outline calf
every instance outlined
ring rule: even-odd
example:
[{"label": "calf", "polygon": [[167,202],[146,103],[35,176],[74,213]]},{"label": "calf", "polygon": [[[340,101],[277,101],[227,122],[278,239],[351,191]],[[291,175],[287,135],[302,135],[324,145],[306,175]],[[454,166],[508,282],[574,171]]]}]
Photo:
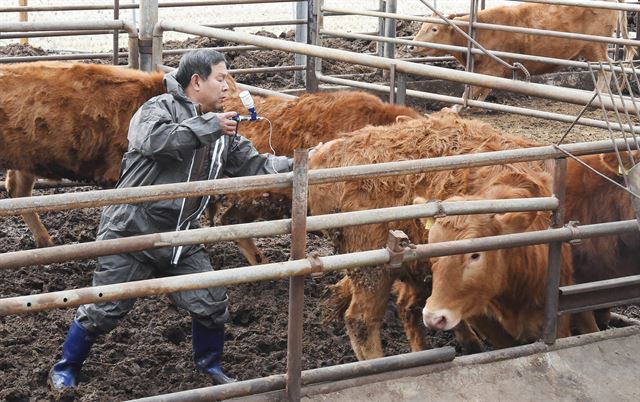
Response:
[{"label": "calf", "polygon": [[[319,146],[309,162],[312,168],[335,167],[530,147],[538,145],[526,140],[501,134],[488,125],[477,121],[461,119],[455,114],[442,111],[423,120],[407,121],[387,127],[369,127]],[[386,307],[392,283],[398,281],[398,307],[412,351],[424,348],[421,310],[431,290],[429,261],[421,261],[390,272],[383,269],[360,268],[347,271],[344,278],[333,287],[332,316],[343,315],[352,346],[358,359],[381,357],[380,326]],[[505,166],[495,166],[463,170],[431,172],[403,177],[373,179],[311,186],[309,197],[310,212],[314,215],[412,204],[415,197],[427,199],[444,199],[457,195],[478,194],[486,190],[488,178],[503,177],[516,171],[523,177],[546,184],[547,166],[542,161]],[[567,163],[567,202],[566,215],[568,219],[581,218],[583,224],[601,222],[612,219],[633,217],[633,211],[628,196],[587,171],[576,161],[569,159]],[[623,273],[640,273],[640,266],[632,256],[640,250],[640,235],[610,236],[606,248],[572,246],[573,261],[583,261],[580,267],[576,262],[576,278],[580,280],[598,275],[610,277]],[[414,243],[420,242],[426,234],[423,225],[412,221],[404,221],[345,228],[333,236],[339,252],[351,252],[384,247],[388,229],[402,229]],[[610,177],[615,175],[615,155],[597,155],[581,159]],[[497,344],[504,346],[508,340],[523,342],[536,334],[537,326],[522,332],[514,331]],[[593,322],[588,315],[579,317],[578,333],[594,331]],[[481,348],[472,338],[465,337],[472,351]],[[536,215],[536,227],[543,227],[546,218]],[[570,283],[566,276],[570,269],[565,266],[563,283]],[[605,263],[615,260],[612,271]],[[540,194],[549,194],[549,190],[534,190]],[[536,270],[547,263],[539,260]],[[565,264],[571,261],[564,250]],[[559,335],[567,335],[564,328]]]},{"label": "calf", "polygon": [[[105,65],[77,64],[58,62],[36,62],[4,65],[0,67],[0,85],[3,89],[0,93],[0,167],[10,169],[7,173],[7,190],[12,197],[30,196],[36,176],[54,179],[64,178],[110,185],[118,180],[121,158],[127,147],[127,134],[130,118],[140,105],[150,98],[163,92],[162,73],[150,74],[139,71]],[[38,247],[53,245],[50,237],[36,213],[26,213],[22,215],[33,234]]]},{"label": "calf", "polygon": [[[368,127],[319,146],[310,161],[310,168],[324,168],[427,158],[448,155],[494,151],[532,146],[523,139],[502,135],[486,123],[462,119],[455,113],[439,112],[426,119],[404,121],[387,127]],[[406,288],[398,297],[398,307],[412,351],[421,350],[425,347],[425,336],[420,312],[430,291],[430,269],[428,260],[405,265],[403,269],[390,271],[385,269],[360,268],[349,270],[344,277],[333,289],[333,315],[344,315],[346,329],[356,356],[362,360],[383,356],[380,337],[380,325],[385,312],[393,281],[400,280]],[[493,166],[479,170],[464,170],[429,172],[412,175],[325,184],[310,186],[309,207],[313,215],[405,205],[410,205],[417,196],[427,199],[443,199],[453,195],[473,193],[485,185],[486,178],[496,176],[510,167]],[[385,247],[388,230],[397,229],[404,231],[413,243],[420,243],[425,235],[425,227],[412,220],[343,228],[334,238],[338,252],[345,253]],[[543,162],[523,164],[533,171],[543,171]]]},{"label": "calf", "polygon": [[[602,36],[610,38],[616,29],[616,22],[620,23],[623,37],[628,39],[626,12],[603,9],[542,4],[522,4],[514,6],[503,6],[490,8],[480,11],[477,15],[477,21],[481,23],[504,25]],[[478,43],[490,50],[564,59],[576,59],[581,57],[590,62],[604,62],[608,60],[607,43],[562,38],[482,29],[477,29],[475,38]],[[467,47],[467,39],[448,24],[424,23],[414,39],[416,41]],[[474,55],[474,72],[489,75],[508,78],[512,77],[512,70],[484,55]],[[539,62],[519,60],[532,76],[556,71],[563,66]],[[414,46],[409,48],[415,55],[435,56],[448,54],[448,51]],[[491,91],[491,88],[473,87],[469,98],[483,101]],[[599,90],[604,91],[609,82],[610,73],[605,74],[599,73],[597,85]],[[466,65],[466,53],[455,52],[454,56],[461,65]],[[632,60],[636,50],[628,45],[625,61]],[[452,15],[448,18],[457,21],[470,21],[468,16],[456,17]],[[513,64],[516,60],[505,58],[506,63]],[[458,27],[468,34],[468,26]],[[459,111],[462,106],[456,105],[453,110]]]},{"label": "calf", "polygon": [[[255,97],[254,102],[258,114],[269,119],[251,123],[242,123],[238,132],[250,139],[259,152],[274,152],[280,155],[293,156],[293,151],[298,148],[309,148],[337,137],[341,134],[353,131],[368,125],[381,126],[389,125],[404,117],[414,119],[423,118],[418,112],[408,107],[395,105],[383,102],[374,95],[357,91],[339,91],[324,93],[307,93],[295,99],[287,100],[276,97]],[[284,213],[288,213],[290,208],[290,189],[265,194],[261,191],[228,196],[226,200],[230,205],[220,218],[223,224],[244,223],[259,219],[280,219]],[[238,241],[241,251],[250,264],[266,263],[267,260],[255,245],[251,238]],[[230,96],[225,105],[226,110],[244,110],[238,96]],[[235,83],[231,83],[230,92],[237,95],[239,91]],[[275,194],[277,201],[273,201],[271,194]],[[214,209],[209,216],[217,214]],[[214,206],[220,209],[220,202]],[[275,208],[268,206],[275,203]]]},{"label": "calf", "polygon": [[[423,310],[423,321],[429,328],[440,330],[449,330],[455,327],[463,320],[467,321],[480,336],[499,348],[536,341],[541,338],[544,322],[545,289],[548,264],[548,244],[437,257],[432,259],[432,292]],[[436,219],[428,234],[428,242],[433,243],[548,229],[551,214],[534,212],[513,212],[502,214],[453,216]],[[450,198],[449,201],[488,199],[543,197],[550,195],[551,176],[543,172],[525,171],[486,177],[487,186],[474,195]],[[563,244],[562,250],[560,285],[569,285],[573,283],[569,244]],[[568,315],[558,318],[557,337],[565,337],[571,335]],[[590,330],[597,330],[593,322]]]}]

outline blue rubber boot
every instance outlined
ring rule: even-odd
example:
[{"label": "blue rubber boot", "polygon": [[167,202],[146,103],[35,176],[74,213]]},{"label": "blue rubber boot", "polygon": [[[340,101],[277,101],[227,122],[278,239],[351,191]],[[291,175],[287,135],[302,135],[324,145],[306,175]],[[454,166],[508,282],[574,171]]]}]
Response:
[{"label": "blue rubber boot", "polygon": [[95,340],[96,336],[90,333],[85,329],[74,319],[68,331],[66,339],[63,345],[62,359],[55,363],[49,374],[49,383],[55,389],[62,389],[77,386],[77,377],[80,370],[89,353],[91,347]]},{"label": "blue rubber boot", "polygon": [[223,371],[220,364],[223,351],[224,341],[224,328],[207,328],[196,320],[192,320],[192,334],[193,356],[194,362],[197,368],[202,372],[210,375],[215,385],[232,383],[238,380],[228,377]]}]

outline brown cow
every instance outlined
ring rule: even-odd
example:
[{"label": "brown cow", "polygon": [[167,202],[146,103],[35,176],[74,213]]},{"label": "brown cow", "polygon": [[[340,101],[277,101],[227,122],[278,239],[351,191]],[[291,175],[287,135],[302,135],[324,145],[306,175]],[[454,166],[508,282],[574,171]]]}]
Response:
[{"label": "brown cow", "polygon": [[[30,196],[36,176],[54,179],[65,178],[102,184],[113,184],[118,180],[121,158],[127,147],[127,132],[130,119],[137,108],[150,98],[164,91],[162,80],[163,74],[157,73],[151,75],[140,71],[105,65],[79,64],[59,62],[36,62],[4,65],[0,69],[0,167],[10,169],[7,173],[7,190],[12,197]],[[51,239],[36,213],[27,213],[22,215],[34,235],[37,247],[49,246],[53,244]]]},{"label": "brown cow", "polygon": [[[239,130],[241,134],[250,139],[260,152],[274,152],[280,155],[292,156],[296,148],[308,148],[335,138],[340,134],[353,131],[368,125],[384,126],[394,123],[402,116],[413,118],[423,117],[416,111],[408,107],[395,105],[383,102],[374,95],[358,91],[339,91],[330,93],[307,93],[298,98],[288,100],[277,97],[254,97],[254,104],[259,115],[270,119],[248,123],[241,123]],[[288,211],[290,202],[289,189],[276,193],[279,200],[274,203],[287,208],[265,208],[265,202],[256,202],[266,195],[262,191],[235,195],[227,199],[231,205],[221,217],[222,224],[243,223],[252,221],[258,218],[267,219],[281,218],[283,213]],[[258,249],[252,239],[243,239],[238,242],[241,251],[250,264],[266,263],[267,260]],[[243,111],[244,107],[237,96],[230,96],[225,105],[225,109]],[[231,83],[230,93],[237,95],[239,91],[236,85]]]},{"label": "brown cow", "polygon": [[[567,220],[577,221],[581,224],[591,224],[623,220],[636,219],[630,194],[614,184],[605,181],[600,177],[574,161],[570,159],[567,164],[566,206],[565,215]],[[638,257],[640,250],[640,234],[630,234],[590,238],[572,244],[575,283],[582,283],[640,274],[640,261]],[[584,156],[579,158],[604,176],[624,186],[624,179],[615,153]],[[609,317],[608,310],[603,310],[596,317],[601,328],[606,328]],[[630,160],[624,151],[621,155],[624,163]],[[635,161],[639,160],[638,152],[634,152]]]},{"label": "brown cow", "polygon": [[[455,113],[439,112],[426,119],[405,121],[388,127],[368,127],[320,146],[310,160],[310,168],[323,168],[426,158],[447,155],[494,151],[532,146],[523,139],[502,135],[486,123],[462,119]],[[345,324],[356,356],[362,360],[383,356],[380,338],[380,325],[385,312],[392,284],[397,278],[412,290],[399,295],[398,306],[412,351],[421,350],[425,347],[424,329],[420,312],[429,293],[430,270],[428,260],[408,265],[402,270],[363,268],[349,270],[345,277],[334,288],[334,302],[338,310],[336,314],[344,312]],[[453,195],[473,193],[484,186],[488,178],[511,168],[497,166],[469,171],[465,170],[430,172],[414,175],[317,185],[310,188],[309,201],[310,211],[314,215],[412,204],[415,197],[420,196],[426,199],[443,199]],[[414,243],[421,243],[425,233],[425,228],[414,220],[344,228],[334,238],[339,252],[344,253],[385,247],[388,229],[403,230]],[[525,164],[534,170],[543,171],[543,162]]]},{"label": "brown cow", "polygon": [[[423,311],[425,325],[437,329],[452,329],[462,320],[466,320],[496,347],[504,347],[540,338],[543,322],[544,283],[546,272],[546,246],[540,246],[492,251],[432,259],[433,289]],[[636,233],[583,240],[572,246],[572,259],[567,258],[568,245],[563,246],[563,262],[561,284],[582,283],[638,274],[640,269],[636,256],[640,246],[640,237]],[[567,197],[566,212],[568,219],[590,224],[611,221],[633,219],[634,211],[630,196],[621,189],[607,182],[571,159],[567,168]],[[542,230],[548,226],[548,218],[536,225],[503,224],[507,216],[521,216],[526,219],[527,214],[515,213],[490,216],[486,215],[449,217],[437,220],[429,232],[429,243],[531,230]],[[581,157],[582,161],[602,174],[620,184],[624,183],[615,153]],[[577,333],[585,333],[607,328],[608,310],[602,310],[597,316],[598,326],[593,320],[593,316],[587,313],[574,315],[574,328]],[[518,180],[513,180],[513,184],[506,192],[521,197],[528,191],[522,181],[531,181],[538,172],[527,172]],[[569,335],[567,318],[563,318],[558,328],[558,337]],[[512,198],[498,197],[488,188],[482,195],[486,198]],[[544,191],[532,192],[527,196],[544,196],[550,186]],[[576,267],[571,277],[569,261]],[[495,177],[488,186],[494,187]],[[622,153],[623,162],[628,154]]]},{"label": "brown cow", "polygon": [[[69,179],[111,185],[118,180],[121,159],[127,148],[127,131],[130,118],[140,105],[150,98],[164,92],[161,73],[152,74],[106,65],[54,62],[36,62],[0,66],[0,133],[0,168],[12,169],[7,172],[7,189],[12,197],[30,196],[36,176],[54,179]],[[311,146],[334,137],[337,133],[353,130],[369,124],[387,124],[394,121],[397,115],[421,116],[411,108],[386,104],[371,94],[351,91],[305,95],[295,100],[286,100],[275,97],[254,97],[259,114],[270,119],[273,125],[272,139],[276,153],[292,154],[294,148]],[[269,152],[267,123],[243,123],[239,131],[252,140],[260,152]],[[28,213],[23,215],[39,247],[50,246],[53,242],[36,213]],[[229,76],[230,93],[225,103],[225,110],[245,111],[237,95],[236,82]],[[252,257],[256,251],[245,252]]]},{"label": "brown cow", "polygon": [[[543,245],[530,246],[432,258],[432,292],[423,310],[423,321],[430,329],[449,330],[457,326],[461,320],[467,321],[476,332],[495,347],[502,348],[535,341],[541,338],[544,322],[545,289],[548,263],[548,245]],[[550,223],[550,213],[526,212],[513,213],[452,216],[437,219],[429,231],[428,238],[429,243],[499,235],[547,229]],[[474,195],[452,197],[448,201],[541,197],[550,196],[551,176],[543,172],[533,172],[529,169],[519,172],[507,172],[499,176],[487,177],[487,185]],[[562,258],[560,284],[564,286],[573,283],[570,246],[566,243],[562,247]],[[557,332],[558,338],[571,335],[569,316],[559,317]],[[591,315],[590,332],[597,330]]]},{"label": "brown cow", "polygon": [[[311,168],[318,168],[373,163],[527,147],[539,145],[520,138],[502,135],[487,124],[459,118],[456,114],[440,112],[424,120],[408,121],[389,127],[370,127],[320,146],[311,160]],[[391,285],[397,278],[401,281],[397,303],[412,350],[420,350],[424,345],[420,313],[430,290],[428,284],[429,275],[428,262],[424,261],[400,271],[366,268],[350,270],[334,288],[335,315],[343,313],[348,334],[357,357],[363,359],[383,356],[380,340],[380,324],[385,311]],[[312,186],[310,190],[310,210],[314,214],[359,210],[410,204],[417,195],[427,199],[444,199],[455,195],[476,194],[487,185],[488,178],[501,177],[516,169],[538,178],[544,177],[548,168],[542,161],[523,164],[441,172],[431,172],[412,176]],[[567,219],[579,219],[585,224],[617,219],[631,219],[634,213],[627,195],[604,182],[595,174],[584,172],[577,162],[568,160]],[[604,264],[616,259],[614,266],[619,272],[640,273],[640,265],[632,257],[640,248],[640,235],[603,237],[606,246],[599,248],[578,246],[573,251],[577,278],[599,275],[616,276],[618,272],[601,273],[610,269]],[[340,253],[384,247],[388,228],[404,230],[413,242],[421,242],[425,233],[423,225],[405,221],[357,227],[345,228],[335,237]],[[615,177],[615,163],[605,164],[599,161],[616,161],[610,155],[582,157],[582,160],[610,177]],[[583,333],[596,329],[587,314],[579,317],[577,332]],[[470,344],[474,350],[481,346]]]},{"label": "brown cow", "polygon": [[[547,4],[521,4],[514,6],[503,6],[490,8],[480,11],[477,15],[477,21],[482,23],[504,25],[603,36],[609,38],[615,32],[617,21],[621,24],[623,37],[628,38],[626,12],[593,8],[551,5]],[[576,59],[581,57],[591,62],[608,61],[607,43],[576,40],[554,37],[481,29],[476,29],[476,41],[488,50],[500,51],[564,59]],[[424,23],[414,39],[416,41],[467,47],[467,39],[448,24]],[[474,72],[489,75],[510,78],[513,71],[484,55],[474,55]],[[557,71],[561,66],[547,63],[519,60],[532,76]],[[414,54],[428,56],[447,55],[448,51],[423,47],[409,46]],[[484,100],[492,90],[490,88],[473,87],[470,94],[470,99]],[[609,74],[599,74],[597,86],[603,92],[609,81]],[[464,66],[466,62],[466,53],[455,52],[454,57]],[[631,60],[635,53],[635,48],[628,46],[625,60]],[[469,21],[469,16],[457,17],[452,15],[447,18],[457,21]],[[516,60],[503,58],[508,64],[513,64]],[[468,26],[458,27],[468,34]],[[462,105],[455,105],[454,110],[461,111]]]}]

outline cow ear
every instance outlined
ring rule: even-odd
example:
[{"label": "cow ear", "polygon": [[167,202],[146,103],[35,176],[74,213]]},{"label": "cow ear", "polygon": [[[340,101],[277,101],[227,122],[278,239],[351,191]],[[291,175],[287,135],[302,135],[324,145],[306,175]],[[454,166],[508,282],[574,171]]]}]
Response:
[{"label": "cow ear", "polygon": [[[610,177],[617,175],[622,175],[626,173],[632,166],[632,159],[627,151],[620,151],[620,157],[624,165],[625,166],[620,166],[616,152],[607,153],[603,153],[598,155],[599,160],[601,163],[603,172]],[[636,160],[638,156],[636,152],[633,152],[633,160]]]},{"label": "cow ear", "polygon": [[397,115],[395,121],[397,123],[402,122],[410,120],[414,120],[415,118],[410,116],[404,115]]},{"label": "cow ear", "polygon": [[500,233],[503,234],[517,233],[526,231],[534,222],[538,214],[535,210],[530,212],[513,212],[493,215],[493,217],[499,224],[501,228]]},{"label": "cow ear", "polygon": [[[435,218],[430,216],[428,217],[422,217],[415,221],[419,221],[419,225],[423,227],[427,234],[435,222]],[[413,203],[414,205],[423,204],[424,204],[428,202],[425,198],[418,196],[414,198]]]}]

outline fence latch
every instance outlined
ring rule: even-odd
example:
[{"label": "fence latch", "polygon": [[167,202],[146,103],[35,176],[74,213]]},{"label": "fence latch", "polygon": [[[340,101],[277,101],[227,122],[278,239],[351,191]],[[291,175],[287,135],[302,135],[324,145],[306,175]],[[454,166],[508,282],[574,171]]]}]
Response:
[{"label": "fence latch", "polygon": [[397,230],[389,230],[386,248],[390,256],[387,266],[393,269],[402,267],[404,253],[410,248],[416,248],[410,241],[407,235],[403,231]]}]

